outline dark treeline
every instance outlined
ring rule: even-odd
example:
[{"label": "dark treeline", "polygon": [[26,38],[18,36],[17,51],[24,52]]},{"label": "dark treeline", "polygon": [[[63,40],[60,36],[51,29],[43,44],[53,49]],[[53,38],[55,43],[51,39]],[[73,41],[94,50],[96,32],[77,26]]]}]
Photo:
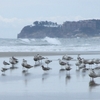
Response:
[{"label": "dark treeline", "polygon": [[49,26],[47,27],[53,26],[57,26],[59,25],[55,22],[47,21],[36,21],[32,23],[36,26]]}]

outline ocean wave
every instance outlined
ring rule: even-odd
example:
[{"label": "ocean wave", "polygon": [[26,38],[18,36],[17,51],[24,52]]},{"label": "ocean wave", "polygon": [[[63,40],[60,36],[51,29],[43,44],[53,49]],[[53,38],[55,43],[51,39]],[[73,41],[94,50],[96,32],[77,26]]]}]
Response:
[{"label": "ocean wave", "polygon": [[67,38],[54,38],[46,37],[42,39],[0,39],[0,51],[79,51],[77,50],[82,51],[100,51],[100,39],[95,39],[91,38],[83,39]]},{"label": "ocean wave", "polygon": [[41,40],[46,41],[51,44],[60,45],[62,43],[56,38],[45,37],[45,38]]},{"label": "ocean wave", "polygon": [[20,42],[26,43],[30,43],[30,39],[20,39],[19,38]]}]

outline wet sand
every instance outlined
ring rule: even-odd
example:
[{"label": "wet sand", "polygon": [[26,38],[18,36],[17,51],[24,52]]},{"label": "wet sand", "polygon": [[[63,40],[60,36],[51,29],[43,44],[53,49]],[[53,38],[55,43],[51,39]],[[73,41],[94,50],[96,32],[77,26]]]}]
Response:
[{"label": "wet sand", "polygon": [[53,55],[51,56],[55,55],[53,56],[58,55],[62,55],[66,54],[71,55],[75,55],[79,54],[84,55],[96,55],[100,54],[100,51],[57,51],[51,52],[53,51],[49,52],[51,51],[44,52],[42,51],[40,52],[0,52],[0,57],[4,57],[17,56],[34,56],[35,54],[39,54],[44,56],[49,55],[47,56]]},{"label": "wet sand", "polygon": [[[52,52],[38,52],[32,53],[34,52],[29,53],[27,52],[19,53],[13,52],[9,52],[11,53],[1,53],[0,56],[0,64],[1,68],[4,67],[3,63],[2,63],[5,59],[5,61],[9,62],[9,57],[14,56],[19,59],[19,63],[16,65],[15,66],[19,68],[15,69],[11,69],[5,72],[5,74],[1,72],[0,73],[0,99],[3,100],[42,100],[40,99],[47,100],[67,100],[65,99],[72,100],[99,100],[100,98],[100,79],[99,77],[94,79],[94,83],[96,84],[90,84],[91,82],[89,75],[88,76],[89,71],[84,72],[81,70],[76,70],[76,65],[75,67],[76,60],[68,62],[73,66],[69,74],[67,71],[60,71],[61,67],[57,59],[62,58],[62,55],[66,53],[66,52],[61,53],[59,54]],[[28,73],[23,73],[22,71],[23,69],[21,65],[23,57],[25,59],[26,59],[29,64],[34,65],[35,63],[33,60],[33,55],[36,53],[37,53],[44,55],[44,57],[49,57],[47,58],[52,60],[52,62],[48,65],[53,69],[45,73],[42,69],[41,66],[35,67],[32,68],[28,70]],[[93,53],[90,52],[87,54],[81,52],[81,57],[88,59],[96,58],[100,58],[99,52]],[[68,53],[75,59],[77,58],[77,54],[80,52],[75,53],[73,54]],[[43,62],[46,60],[43,60],[42,63],[43,63],[45,67],[47,65]],[[11,67],[11,65],[7,66],[5,67]],[[97,65],[93,65],[94,68]]]}]

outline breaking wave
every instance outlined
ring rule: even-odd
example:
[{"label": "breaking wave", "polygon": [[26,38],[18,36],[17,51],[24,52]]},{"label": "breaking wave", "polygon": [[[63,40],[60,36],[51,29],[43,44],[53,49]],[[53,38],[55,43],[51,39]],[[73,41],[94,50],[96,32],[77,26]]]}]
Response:
[{"label": "breaking wave", "polygon": [[62,43],[56,38],[54,38],[46,37],[42,40],[45,41],[51,44],[60,45]]}]

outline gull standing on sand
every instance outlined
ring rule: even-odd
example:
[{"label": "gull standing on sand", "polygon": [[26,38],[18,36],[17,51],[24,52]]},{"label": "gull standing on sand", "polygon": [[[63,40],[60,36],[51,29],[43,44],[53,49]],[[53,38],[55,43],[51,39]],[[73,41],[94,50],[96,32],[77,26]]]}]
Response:
[{"label": "gull standing on sand", "polygon": [[47,71],[52,69],[49,67],[44,67],[43,65],[41,66],[44,71]]},{"label": "gull standing on sand", "polygon": [[[79,67],[82,63],[82,59],[81,61],[79,58],[75,64],[78,68],[79,68]],[[77,68],[76,67],[76,69],[77,69]]]},{"label": "gull standing on sand", "polygon": [[70,70],[73,68],[69,67],[72,65],[68,63],[65,65],[65,70],[69,71],[70,74]]},{"label": "gull standing on sand", "polygon": [[16,62],[16,65],[18,63],[18,59],[13,56],[12,55],[12,59]]},{"label": "gull standing on sand", "polygon": [[29,64],[27,64],[23,67],[27,68],[27,72],[28,70],[29,69],[33,67],[33,66]]},{"label": "gull standing on sand", "polygon": [[12,67],[10,68],[14,68],[14,65],[18,63],[17,61],[12,58],[9,58],[9,61],[11,65],[12,63]]},{"label": "gull standing on sand", "polygon": [[[39,62],[39,54],[36,54],[33,59],[35,61],[35,65],[37,65]],[[37,64],[37,62],[38,62],[38,63]]]},{"label": "gull standing on sand", "polygon": [[[33,66],[29,64],[27,64],[27,60],[23,59],[23,60],[22,64],[23,68],[26,68],[28,72],[28,69],[32,68]],[[23,70],[23,72],[26,72],[26,70]]]},{"label": "gull standing on sand", "polygon": [[0,71],[4,72],[8,70],[10,68],[2,68],[2,70]]},{"label": "gull standing on sand", "polygon": [[[10,68],[2,68],[1,71],[5,73],[5,71],[6,71]],[[4,61],[3,62],[3,63],[6,67],[6,65],[10,65],[8,62]]]},{"label": "gull standing on sand", "polygon": [[12,59],[17,60],[19,60],[13,56],[12,55]]},{"label": "gull standing on sand", "polygon": [[[62,66],[64,66],[69,62],[64,62],[63,60],[59,59],[57,60],[59,60],[59,64]],[[60,69],[64,70],[66,69],[62,68]]]},{"label": "gull standing on sand", "polygon": [[65,55],[62,57],[62,60],[67,60],[68,61],[73,59],[71,56]]},{"label": "gull standing on sand", "polygon": [[78,66],[79,69],[86,68],[86,64],[83,64],[83,63]]},{"label": "gull standing on sand", "polygon": [[38,54],[36,54],[33,59],[35,62],[35,63],[34,67],[38,66],[42,64],[42,60],[45,59],[46,59],[46,58]]},{"label": "gull standing on sand", "polygon": [[6,65],[10,65],[8,62],[4,61],[3,62],[3,63],[6,67]]},{"label": "gull standing on sand", "polygon": [[93,81],[94,79],[95,78],[100,77],[100,75],[95,73],[94,69],[90,69],[90,71],[89,75],[92,79]]},{"label": "gull standing on sand", "polygon": [[45,62],[47,65],[48,68],[48,64],[52,62],[52,60],[45,60]]},{"label": "gull standing on sand", "polygon": [[82,57],[81,59],[80,54],[78,54],[77,59],[78,60],[82,60]]},{"label": "gull standing on sand", "polygon": [[45,59],[46,59],[46,58],[40,55],[38,57],[39,62],[40,60],[41,62],[40,63],[42,64],[42,60]]},{"label": "gull standing on sand", "polygon": [[94,63],[94,60],[92,59],[91,59],[86,62],[90,65],[90,69]]},{"label": "gull standing on sand", "polygon": [[5,71],[6,71],[10,68],[3,68],[0,70],[4,73],[1,75],[5,75]]},{"label": "gull standing on sand", "polygon": [[98,67],[98,64],[100,64],[100,59],[94,59],[94,65],[95,63]]},{"label": "gull standing on sand", "polygon": [[23,72],[27,71],[25,69],[24,71],[25,67],[26,63],[27,65],[27,60],[23,59],[22,66],[23,68]]},{"label": "gull standing on sand", "polygon": [[82,58],[81,60],[83,64],[88,64],[88,60],[90,59],[86,59]]}]

